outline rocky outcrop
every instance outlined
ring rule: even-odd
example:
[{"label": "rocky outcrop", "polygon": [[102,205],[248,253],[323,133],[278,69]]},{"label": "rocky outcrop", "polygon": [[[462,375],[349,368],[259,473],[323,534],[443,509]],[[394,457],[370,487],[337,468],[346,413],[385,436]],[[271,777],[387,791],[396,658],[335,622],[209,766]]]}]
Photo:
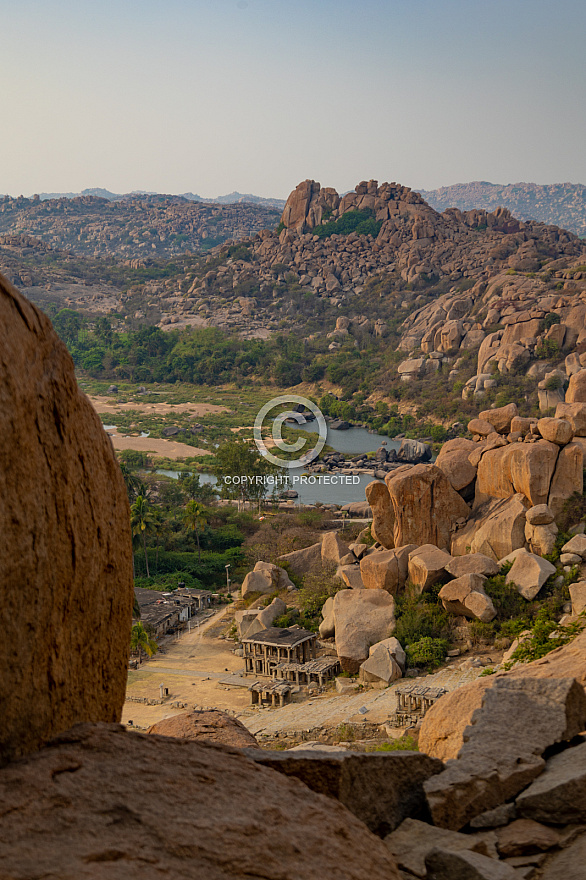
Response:
[{"label": "rocky outcrop", "polygon": [[0,761],[28,752],[77,721],[115,721],[120,718],[126,686],[126,667],[133,601],[132,560],[129,508],[124,483],[110,442],[94,409],[78,388],[71,359],[47,318],[0,277],[0,384],[2,388],[0,472],[0,527],[4,549],[0,560],[2,637],[0,648],[3,693],[0,717]]},{"label": "rocky outcrop", "polygon": [[[69,878],[116,876],[153,878],[163,875],[179,878],[209,878],[241,880],[259,875],[259,864],[265,880],[297,880],[339,876],[345,880],[362,880],[366,874],[374,880],[400,880],[394,861],[386,846],[340,802],[315,793],[300,782],[262,766],[235,750],[212,744],[130,732],[114,725],[82,725],[68,732],[35,755],[0,771],[0,798],[4,811],[0,855],[4,874],[30,880],[40,875]],[[140,798],[136,794],[136,779],[142,779]]]},{"label": "rocky outcrop", "polygon": [[408,576],[409,554],[416,549],[416,544],[409,544],[403,547],[399,547],[389,550],[370,553],[362,558],[360,562],[360,571],[364,588],[369,589],[383,589],[394,595],[402,591]]},{"label": "rocky outcrop", "polygon": [[452,542],[452,556],[458,556],[468,553],[480,553],[497,561],[525,544],[525,525],[526,509],[523,495],[517,494],[507,499],[493,500],[480,505],[473,513],[464,526],[455,533]]},{"label": "rocky outcrop", "polygon": [[157,734],[163,736],[194,741],[204,741],[239,748],[257,747],[256,739],[240,721],[219,710],[209,709],[195,711],[185,714],[180,714],[161,720],[153,725],[147,730],[147,734]]},{"label": "rocky outcrop", "polygon": [[439,592],[439,598],[446,610],[455,615],[462,615],[471,619],[475,619],[485,622],[489,622],[495,618],[497,613],[491,600],[484,590],[485,579],[482,575],[470,573],[464,575],[445,584]]}]

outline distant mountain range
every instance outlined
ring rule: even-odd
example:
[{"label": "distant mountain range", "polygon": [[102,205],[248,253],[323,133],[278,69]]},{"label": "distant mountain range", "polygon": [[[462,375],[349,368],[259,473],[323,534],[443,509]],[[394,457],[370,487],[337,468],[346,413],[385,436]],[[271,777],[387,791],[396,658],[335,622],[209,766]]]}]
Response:
[{"label": "distant mountain range", "polygon": [[[204,198],[197,194],[189,192],[177,195],[190,201],[212,204],[254,204],[282,210],[285,205],[285,200],[281,199],[260,197],[252,194],[243,194],[235,191],[226,195],[211,199]],[[89,188],[77,193],[70,192],[40,193],[39,198],[43,201],[54,199],[66,198],[70,199],[85,196],[90,196],[106,199],[110,201],[119,201],[144,196],[156,196],[160,193],[148,191],[134,191],[130,193],[122,194],[114,193],[106,189],[99,188]]]},{"label": "distant mountain range", "polygon": [[524,220],[534,220],[562,227],[582,237],[586,237],[586,186],[581,184],[563,183],[541,185],[523,182],[504,185],[484,181],[456,184],[431,191],[417,190],[432,208],[442,212],[451,207],[467,210],[478,208],[491,211],[501,206],[509,209],[515,217]]}]

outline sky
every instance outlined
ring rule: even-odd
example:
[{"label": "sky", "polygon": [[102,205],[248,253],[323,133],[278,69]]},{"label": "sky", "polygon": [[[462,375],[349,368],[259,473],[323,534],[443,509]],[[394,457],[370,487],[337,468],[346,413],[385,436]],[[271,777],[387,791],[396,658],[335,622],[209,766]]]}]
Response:
[{"label": "sky", "polygon": [[519,181],[586,183],[586,54],[586,2],[579,0],[131,0],[0,0],[0,120],[0,191],[14,196],[102,187],[117,192],[143,190],[170,193],[194,192],[208,198],[234,191],[283,198],[302,180],[312,178],[343,193],[363,179],[389,180],[423,190],[477,179],[506,184]]}]

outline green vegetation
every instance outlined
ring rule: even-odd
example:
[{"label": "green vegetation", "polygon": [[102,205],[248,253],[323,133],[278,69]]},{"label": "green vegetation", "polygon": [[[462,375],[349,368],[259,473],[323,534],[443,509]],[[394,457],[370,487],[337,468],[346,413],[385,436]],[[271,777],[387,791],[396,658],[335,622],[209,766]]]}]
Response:
[{"label": "green vegetation", "polygon": [[518,660],[526,662],[541,658],[553,650],[566,644],[578,635],[586,626],[586,615],[582,613],[579,619],[565,626],[561,625],[553,619],[548,608],[543,607],[538,612],[529,637],[523,640],[513,655],[513,660]]},{"label": "green vegetation", "polygon": [[131,634],[130,649],[132,653],[136,652],[138,656],[138,662],[141,662],[143,652],[150,658],[159,650],[156,642],[140,621],[132,626]]},{"label": "green vegetation", "polygon": [[372,747],[366,750],[370,752],[388,752],[404,750],[409,751],[418,751],[418,745],[414,737],[406,734],[400,738],[388,741]]},{"label": "green vegetation", "polygon": [[447,639],[443,639],[424,637],[418,641],[414,642],[407,646],[406,651],[409,666],[413,667],[438,668],[446,657],[449,647],[449,643]]},{"label": "green vegetation", "polygon": [[348,211],[336,220],[323,223],[312,230],[312,233],[320,238],[326,238],[334,234],[347,235],[354,233],[361,235],[368,235],[377,236],[382,226],[382,221],[375,221],[374,214],[371,210],[365,209],[363,210],[354,210]]}]

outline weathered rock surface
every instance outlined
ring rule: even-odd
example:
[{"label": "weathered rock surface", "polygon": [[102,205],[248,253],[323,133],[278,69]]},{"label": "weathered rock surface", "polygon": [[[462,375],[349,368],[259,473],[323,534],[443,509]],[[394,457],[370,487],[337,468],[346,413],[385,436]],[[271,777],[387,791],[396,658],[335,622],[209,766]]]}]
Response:
[{"label": "weathered rock surface", "polygon": [[46,317],[0,276],[0,529],[4,551],[0,559],[2,639],[0,645],[0,666],[3,690],[0,717],[0,761],[32,751],[44,741],[78,721],[119,721],[124,700],[133,598],[132,557],[129,510],[125,487],[109,438],[88,399],[79,391],[71,358]]},{"label": "weathered rock surface", "polygon": [[373,832],[382,837],[400,825],[405,818],[420,813],[425,807],[423,782],[444,768],[441,762],[416,752],[374,753],[366,754],[343,751],[323,753],[306,751],[277,751],[256,750],[245,752],[251,759],[282,774],[298,778],[314,792],[339,800]]},{"label": "weathered rock surface", "polygon": [[337,531],[332,531],[324,534],[322,538],[321,549],[321,558],[324,565],[332,564],[339,565],[344,557],[349,554],[348,544],[341,540]]},{"label": "weathered rock surface", "polygon": [[455,533],[452,542],[452,553],[453,557],[471,553],[481,553],[497,561],[525,544],[525,519],[526,509],[523,495],[517,494],[509,498],[485,502],[475,510],[464,527]]},{"label": "weathered rock surface", "polygon": [[382,683],[386,685],[402,677],[406,659],[405,653],[397,638],[392,637],[370,647],[368,659],[361,664],[359,674],[361,681],[369,683]]},{"label": "weathered rock surface", "polygon": [[485,577],[478,574],[467,574],[445,584],[439,592],[439,597],[445,609],[455,615],[463,615],[471,619],[476,619],[486,623],[493,620],[497,613],[491,600],[484,590]]},{"label": "weathered rock surface", "polygon": [[454,557],[445,565],[445,570],[455,578],[459,578],[465,575],[472,574],[482,575],[488,577],[498,574],[500,570],[498,563],[493,559],[481,553],[472,553],[464,556]]},{"label": "weathered rock surface", "polygon": [[463,744],[464,731],[471,723],[474,713],[481,705],[484,692],[502,678],[532,678],[541,679],[575,677],[582,686],[586,686],[586,633],[582,633],[571,642],[551,652],[544,657],[526,664],[522,664],[507,672],[481,678],[446,694],[430,708],[423,719],[419,740],[419,746],[422,751],[444,760],[456,758]]},{"label": "weathered rock surface", "polygon": [[402,591],[406,581],[408,572],[409,554],[416,549],[416,544],[409,544],[403,547],[399,547],[389,550],[370,553],[360,561],[360,572],[365,589],[383,589],[394,595]]},{"label": "weathered rock surface", "polygon": [[513,585],[522,596],[529,601],[535,598],[541,588],[550,576],[556,572],[555,566],[546,560],[521,548],[517,553],[515,560],[506,578],[506,583]]},{"label": "weathered rock surface", "polygon": [[446,573],[446,566],[452,559],[449,553],[431,544],[425,544],[410,551],[408,557],[408,569],[409,579],[420,593],[439,581]]},{"label": "weathered rock surface", "polygon": [[349,564],[347,565],[342,565],[338,568],[336,573],[338,577],[340,577],[346,586],[352,589],[364,589],[365,585],[363,581],[360,568],[355,564]]},{"label": "weathered rock surface", "polygon": [[583,486],[584,454],[582,444],[575,442],[571,442],[562,448],[559,453],[554,474],[551,481],[548,498],[548,505],[556,517],[562,512],[565,503],[570,496],[576,492],[582,494]]},{"label": "weathered rock surface", "polygon": [[330,638],[334,636],[335,632],[334,603],[334,597],[328,597],[322,609],[322,622],[319,627],[319,634],[321,638]]},{"label": "weathered rock surface", "polygon": [[517,815],[525,818],[556,825],[586,823],[586,741],[567,749],[547,760],[544,772],[516,798]]},{"label": "weathered rock surface", "polygon": [[550,485],[556,466],[559,450],[558,445],[543,439],[531,444],[512,443],[484,453],[478,466],[476,487],[475,506],[490,498],[508,498],[516,493],[524,494],[529,506],[548,503]]},{"label": "weathered rock surface", "polygon": [[460,493],[464,494],[467,487],[473,483],[476,477],[476,468],[469,462],[469,455],[475,448],[477,444],[464,438],[455,438],[444,443],[434,464],[445,473],[453,488]]},{"label": "weathered rock surface", "polygon": [[418,545],[429,544],[447,550],[450,546],[452,525],[460,518],[467,517],[470,513],[469,507],[451,485],[441,469],[431,464],[419,464],[405,470],[391,472],[386,479],[394,514],[394,545],[398,547],[413,543]]},{"label": "weathered rock surface", "polygon": [[569,422],[573,430],[575,436],[586,437],[586,403],[574,403],[564,402],[557,405],[555,416],[558,419],[564,419]]},{"label": "weathered rock surface", "polygon": [[573,374],[570,378],[569,384],[565,396],[565,402],[569,404],[582,403],[586,403],[586,370],[583,369],[578,372]]},{"label": "weathered rock surface", "polygon": [[582,834],[576,841],[572,843],[565,849],[558,853],[556,853],[546,866],[540,880],[581,880],[584,876],[584,866],[586,863],[586,835]]},{"label": "weathered rock surface", "polygon": [[[64,880],[113,877],[131,880],[153,880],[161,876],[207,880],[244,880],[261,874],[267,880],[315,880],[337,876],[346,880],[363,880],[365,873],[376,880],[400,880],[388,848],[341,804],[314,793],[304,785],[255,763],[240,752],[213,744],[128,732],[117,726],[99,724],[76,727],[33,756],[0,770],[0,801],[3,813],[0,853],[3,874],[25,880],[51,875]],[[137,780],[142,780],[139,798],[136,793]]]},{"label": "weathered rock surface", "polygon": [[547,680],[500,678],[484,695],[481,708],[475,712],[470,726],[466,729],[458,760],[449,762],[444,772],[424,785],[434,824],[457,831],[474,817],[513,798],[544,770],[545,762],[541,756],[546,748],[556,743],[570,740],[586,727],[586,695],[583,688],[572,678]]},{"label": "weathered rock surface", "polygon": [[484,840],[474,835],[463,834],[436,827],[415,819],[407,818],[398,828],[386,837],[384,841],[395,859],[399,868],[409,872],[417,877],[425,878],[427,874],[425,860],[432,850],[439,848],[452,852],[467,850],[480,853],[489,856],[489,850]]},{"label": "weathered rock surface", "polygon": [[322,546],[320,542],[305,548],[290,552],[279,557],[279,560],[286,563],[293,574],[301,577],[302,576],[318,569],[321,565],[321,556]]},{"label": "weathered rock surface", "polygon": [[495,860],[475,852],[445,850],[439,848],[432,851],[425,859],[428,880],[519,880],[519,876],[516,871],[505,862]]},{"label": "weathered rock surface", "polygon": [[239,720],[219,710],[209,709],[189,712],[188,714],[180,714],[158,721],[148,729],[146,733],[195,741],[204,740],[208,742],[239,748],[249,748],[258,746],[255,737]]},{"label": "weathered rock surface", "polygon": [[337,653],[344,671],[357,674],[361,663],[367,660],[370,646],[391,636],[394,629],[395,622],[393,597],[384,590],[342,590],[335,595],[333,610]]},{"label": "weathered rock surface", "polygon": [[569,589],[572,606],[572,615],[576,616],[582,613],[586,608],[586,581],[583,580],[569,585]]},{"label": "weathered rock surface", "polygon": [[480,412],[479,418],[490,423],[499,434],[507,434],[510,432],[512,419],[518,416],[518,410],[515,402],[505,406],[487,410]]},{"label": "weathered rock surface", "polygon": [[394,515],[390,495],[385,483],[379,481],[375,481],[366,485],[365,492],[366,498],[372,510],[373,520],[371,527],[371,533],[374,539],[380,543],[384,548],[389,549],[394,547]]},{"label": "weathered rock surface", "polygon": [[572,440],[574,433],[571,423],[564,419],[547,417],[539,420],[537,424],[537,429],[543,438],[560,446],[564,446]]},{"label": "weathered rock surface", "polygon": [[521,819],[512,822],[506,827],[497,830],[498,850],[502,857],[515,857],[548,850],[558,845],[560,841],[560,835],[557,831],[531,819]]}]

